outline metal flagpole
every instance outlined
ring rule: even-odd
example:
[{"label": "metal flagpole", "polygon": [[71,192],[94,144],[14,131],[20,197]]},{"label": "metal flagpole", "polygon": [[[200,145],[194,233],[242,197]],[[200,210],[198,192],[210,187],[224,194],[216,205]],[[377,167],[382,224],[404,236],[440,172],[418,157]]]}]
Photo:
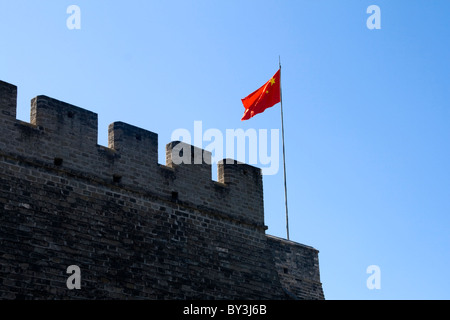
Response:
[{"label": "metal flagpole", "polygon": [[281,115],[282,135],[283,155],[284,174],[284,178],[285,198],[285,202],[286,218],[286,222],[287,240],[289,240],[289,233],[288,212],[288,206],[287,193],[286,172],[285,152],[284,131],[284,130],[283,109],[281,85],[281,59],[279,55],[280,80],[280,95],[281,111]]}]

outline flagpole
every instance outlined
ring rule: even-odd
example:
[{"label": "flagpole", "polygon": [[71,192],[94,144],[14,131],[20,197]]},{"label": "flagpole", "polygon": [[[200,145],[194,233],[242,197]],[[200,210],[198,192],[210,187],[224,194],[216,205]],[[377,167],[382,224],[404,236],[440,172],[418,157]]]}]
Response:
[{"label": "flagpole", "polygon": [[282,135],[283,155],[284,175],[284,180],[285,198],[285,202],[286,220],[286,224],[287,240],[289,240],[289,233],[288,212],[288,206],[287,193],[286,172],[285,151],[284,131],[283,106],[282,98],[281,77],[281,59],[279,55],[279,59],[280,79],[280,93],[281,113],[281,117]]}]

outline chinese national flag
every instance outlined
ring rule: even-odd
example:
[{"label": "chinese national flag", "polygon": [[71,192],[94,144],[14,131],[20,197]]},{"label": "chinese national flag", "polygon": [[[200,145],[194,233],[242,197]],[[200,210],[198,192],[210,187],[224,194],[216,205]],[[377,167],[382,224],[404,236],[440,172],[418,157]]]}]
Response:
[{"label": "chinese national flag", "polygon": [[280,68],[273,77],[260,88],[249,95],[242,100],[245,110],[244,114],[241,120],[247,120],[259,113],[261,113],[281,101],[280,80]]}]

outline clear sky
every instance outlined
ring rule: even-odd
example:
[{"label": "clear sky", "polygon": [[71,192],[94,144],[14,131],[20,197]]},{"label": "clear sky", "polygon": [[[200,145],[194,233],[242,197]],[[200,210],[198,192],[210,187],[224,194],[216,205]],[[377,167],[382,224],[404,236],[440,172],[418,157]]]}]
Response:
[{"label": "clear sky", "polygon": [[[245,1],[192,0],[164,1],[0,0],[0,79],[18,86],[18,119],[29,121],[30,100],[37,95],[46,95],[99,113],[99,144],[107,146],[107,127],[113,121],[123,121],[159,134],[160,163],[164,163],[164,147],[175,129],[184,128],[193,132],[194,121],[202,121],[203,130],[216,128],[225,134],[226,129],[281,129],[280,104],[245,122],[240,121],[244,110],[240,100],[263,84],[278,70],[278,59],[281,55],[290,235],[291,240],[319,249],[321,278],[326,299],[449,299],[450,203],[450,1],[321,0]],[[281,142],[278,174],[264,176],[265,220],[269,234],[286,238]],[[81,11],[81,29],[70,30],[66,25],[68,5],[77,5]],[[369,265],[379,265],[381,288],[369,290],[365,282],[370,275],[365,271]],[[366,22],[371,15],[365,12],[371,4],[380,7],[380,29],[368,29]]]}]

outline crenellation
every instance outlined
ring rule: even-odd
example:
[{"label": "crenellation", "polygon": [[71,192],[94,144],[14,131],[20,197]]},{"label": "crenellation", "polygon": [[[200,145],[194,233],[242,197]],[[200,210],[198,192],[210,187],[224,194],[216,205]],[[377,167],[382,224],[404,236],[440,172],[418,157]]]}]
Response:
[{"label": "crenellation", "polygon": [[27,143],[37,143],[40,141],[40,137],[43,133],[43,128],[23,121],[17,120],[12,128],[15,132],[11,134],[17,133],[17,138],[16,138],[18,142]]},{"label": "crenellation", "polygon": [[108,130],[108,147],[121,153],[125,157],[136,160],[140,160],[151,165],[156,166],[158,161],[158,135],[150,131],[121,122],[115,122],[110,124]]},{"label": "crenellation", "polygon": [[17,86],[4,82],[0,80],[0,116],[4,119],[12,120],[16,120],[16,115],[17,93]]},{"label": "crenellation", "polygon": [[260,224],[264,224],[263,186],[261,169],[237,161],[232,159],[224,159],[218,163],[218,181],[230,187],[230,197],[242,204],[242,217],[249,218]]},{"label": "crenellation", "polygon": [[[97,145],[98,117],[95,113],[46,96],[41,95],[31,100],[31,117],[30,124],[16,119],[13,127],[6,125],[4,129],[11,129],[11,136],[0,141],[0,145],[6,145],[8,139],[14,138],[18,143],[3,150],[69,170],[77,170],[120,185],[131,185],[168,196],[177,195],[174,200],[182,200],[195,203],[200,206],[215,210],[225,207],[238,218],[250,219],[258,223],[263,224],[262,179],[260,169],[228,160],[226,165],[218,164],[219,182],[213,181],[211,175],[211,152],[179,141],[170,142],[166,146],[166,165],[158,165],[158,134],[121,122],[113,122],[108,129],[108,147]],[[17,88],[2,81],[2,94],[3,100],[2,109],[15,110]],[[242,214],[245,210],[251,214]]]},{"label": "crenellation", "polygon": [[[46,96],[38,96],[31,101],[31,123],[16,120],[17,87],[0,80],[0,200],[0,298],[9,299],[21,297],[35,298],[140,299],[232,299],[236,298],[283,299],[287,297],[284,290],[288,288],[299,297],[321,298],[321,285],[319,280],[317,252],[270,238],[265,234],[262,174],[261,169],[226,158],[217,165],[218,181],[212,181],[211,152],[179,141],[168,142],[165,150],[166,164],[158,164],[158,134],[121,122],[114,122],[108,128],[108,147],[97,145],[98,117],[95,113]],[[83,272],[82,290],[68,291],[65,285],[67,264],[79,264]],[[297,268],[289,278],[279,273],[285,268]],[[22,266],[20,270],[10,267],[18,263]]]},{"label": "crenellation", "polygon": [[55,142],[59,142],[68,147],[92,151],[97,144],[98,134],[98,117],[96,113],[89,111],[49,97],[40,95],[33,99],[31,103],[30,123],[37,126],[42,126]]},{"label": "crenellation", "polygon": [[109,125],[108,132],[108,146],[111,150],[115,150],[115,158],[109,158],[113,177],[120,177],[120,182],[126,184],[130,184],[146,188],[150,188],[150,182],[154,177],[158,168],[158,134],[121,122],[115,122]]},{"label": "crenellation", "polygon": [[[185,143],[180,141],[172,141],[166,145],[166,166],[173,167],[177,165],[199,165],[205,170],[211,172],[211,152],[205,150]],[[200,166],[196,167],[200,168]]]},{"label": "crenellation", "polygon": [[187,198],[201,196],[205,188],[212,183],[211,168],[211,152],[202,149],[179,141],[176,141],[166,144],[166,166],[174,169],[175,176],[176,178],[171,180],[170,183],[174,189],[176,189],[179,194],[185,194]]}]

